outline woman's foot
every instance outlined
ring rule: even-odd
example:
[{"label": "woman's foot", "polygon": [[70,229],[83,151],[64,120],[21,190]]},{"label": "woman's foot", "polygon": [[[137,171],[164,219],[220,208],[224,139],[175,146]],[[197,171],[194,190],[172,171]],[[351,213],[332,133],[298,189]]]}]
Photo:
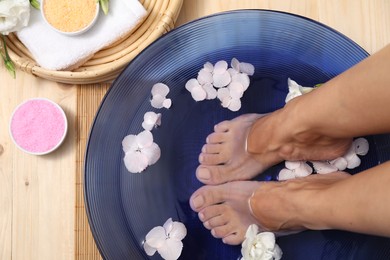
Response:
[{"label": "woman's foot", "polygon": [[249,130],[255,121],[264,116],[260,114],[246,114],[229,121],[224,121],[218,124],[214,128],[214,132],[207,137],[206,143],[203,147],[199,157],[200,166],[196,169],[196,176],[203,184],[219,184],[239,180],[249,180],[256,176],[272,165],[272,163],[266,162],[258,155],[250,154],[246,151],[246,140]]},{"label": "woman's foot", "polygon": [[198,213],[199,218],[203,223],[204,227],[211,231],[211,234],[216,238],[220,238],[225,244],[236,245],[241,244],[244,240],[246,231],[251,224],[259,224],[251,214],[248,201],[252,194],[259,186],[261,182],[249,181],[237,181],[214,186],[208,185],[202,187],[193,193],[190,199],[190,205],[192,209]]}]

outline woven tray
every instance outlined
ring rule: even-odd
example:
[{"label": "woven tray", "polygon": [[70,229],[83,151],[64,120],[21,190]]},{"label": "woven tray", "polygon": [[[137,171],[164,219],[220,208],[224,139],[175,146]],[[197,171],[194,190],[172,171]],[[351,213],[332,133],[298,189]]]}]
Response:
[{"label": "woven tray", "polygon": [[15,64],[18,69],[49,80],[69,84],[90,84],[95,83],[108,82],[116,78],[117,76],[128,63],[146,47],[162,35],[174,28],[174,24],[179,14],[183,0],[138,0],[144,6],[148,13],[145,19],[133,32],[106,48],[98,52],[89,60],[83,65],[77,69],[72,71],[56,71],[44,69],[37,64],[28,50],[19,40],[15,34],[11,34],[7,36],[7,43],[10,55]]}]

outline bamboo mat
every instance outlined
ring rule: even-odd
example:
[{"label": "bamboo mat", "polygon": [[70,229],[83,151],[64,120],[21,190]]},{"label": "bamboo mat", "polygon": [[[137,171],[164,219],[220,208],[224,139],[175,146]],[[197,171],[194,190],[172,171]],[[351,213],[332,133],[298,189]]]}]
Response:
[{"label": "bamboo mat", "polygon": [[83,170],[85,151],[90,128],[97,110],[100,104],[102,99],[109,88],[111,84],[93,84],[89,85],[79,85],[77,91],[77,113],[76,118],[77,140],[77,149],[76,158],[77,162],[76,179],[76,199],[75,208],[76,212],[75,229],[75,260],[98,260],[102,259],[93,238],[88,222],[85,209],[83,183]]}]

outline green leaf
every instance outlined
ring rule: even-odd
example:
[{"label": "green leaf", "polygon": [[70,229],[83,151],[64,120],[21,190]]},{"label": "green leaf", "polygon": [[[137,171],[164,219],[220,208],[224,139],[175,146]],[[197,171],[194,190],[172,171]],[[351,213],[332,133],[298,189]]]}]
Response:
[{"label": "green leaf", "polygon": [[38,10],[40,10],[40,2],[39,2],[36,0],[29,0],[32,7],[33,7]]},{"label": "green leaf", "polygon": [[107,15],[109,10],[109,0],[99,0],[99,2],[100,6],[103,11],[105,15]]},{"label": "green leaf", "polygon": [[1,50],[3,50],[4,50],[4,53],[1,51],[1,55],[2,57],[6,68],[13,78],[17,77],[16,76],[15,67],[13,62],[10,57],[8,53],[7,47],[5,39],[5,37],[2,33],[2,46]]}]

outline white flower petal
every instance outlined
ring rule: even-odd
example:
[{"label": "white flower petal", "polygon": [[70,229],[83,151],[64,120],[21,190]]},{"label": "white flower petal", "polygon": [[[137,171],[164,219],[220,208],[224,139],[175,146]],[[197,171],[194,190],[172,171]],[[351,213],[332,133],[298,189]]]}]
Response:
[{"label": "white flower petal", "polygon": [[154,124],[147,122],[144,121],[142,124],[142,127],[146,130],[151,131],[155,126]]},{"label": "white flower petal", "polygon": [[247,90],[250,84],[250,80],[248,75],[241,73],[238,74],[232,76],[232,82],[237,82],[241,83],[242,87],[243,86],[245,92]]},{"label": "white flower petal", "polygon": [[166,245],[161,247],[157,249],[158,253],[160,254],[163,259],[168,260],[175,260],[179,258],[181,254],[183,246],[183,243],[180,241],[169,239],[166,240]]},{"label": "white flower petal", "polygon": [[196,101],[202,101],[206,99],[207,95],[206,91],[200,86],[198,87],[196,87],[192,88],[191,92],[192,98]]},{"label": "white flower petal", "polygon": [[342,171],[346,169],[348,164],[347,160],[345,158],[341,157],[335,159],[330,161],[329,163],[333,165],[340,171]]},{"label": "white flower petal", "polygon": [[161,116],[160,112],[159,114],[158,114],[152,111],[149,111],[144,114],[144,121],[147,122],[152,123],[156,123],[157,120],[159,116]]},{"label": "white flower petal", "polygon": [[148,256],[153,256],[157,250],[156,248],[152,247],[145,241],[143,245],[143,247],[145,251]]},{"label": "white flower petal", "polygon": [[221,88],[217,90],[217,97],[221,102],[226,98],[230,97],[230,91],[226,88]]},{"label": "white flower petal", "polygon": [[8,1],[0,1],[0,33],[6,35],[12,32],[15,32],[20,30],[24,27],[28,25],[30,18],[30,5],[29,1],[25,0],[10,0]]},{"label": "white flower petal", "polygon": [[150,230],[146,236],[145,241],[149,246],[157,249],[161,247],[165,244],[165,241],[167,238],[165,231],[165,229],[161,226],[157,226]]},{"label": "white flower petal", "polygon": [[227,108],[228,108],[231,102],[232,98],[229,96],[228,96],[224,98],[221,102],[222,107]]},{"label": "white flower petal", "polygon": [[151,93],[153,96],[158,95],[162,95],[160,96],[166,97],[169,92],[170,91],[168,86],[166,84],[160,83],[155,83],[152,88]]},{"label": "white flower petal", "polygon": [[273,249],[275,245],[275,241],[276,242],[274,233],[270,232],[262,232],[257,235],[258,237],[268,250]]},{"label": "white flower petal", "polygon": [[[240,73],[236,70],[232,68],[230,68],[227,70],[232,78],[236,75]],[[233,82],[233,79],[232,80]]]},{"label": "white flower petal", "polygon": [[198,73],[198,75],[197,79],[199,83],[199,84],[203,85],[207,83],[213,84],[213,76],[212,72],[209,72],[209,71],[205,69],[201,69]]},{"label": "white flower petal", "polygon": [[369,145],[368,141],[364,138],[357,138],[357,139],[353,141],[354,150],[356,154],[363,156],[367,154],[369,150]]},{"label": "white flower petal", "polygon": [[274,256],[274,260],[280,260],[282,257],[283,253],[280,247],[276,244],[275,243],[274,253],[273,258]]},{"label": "white flower petal", "polygon": [[200,87],[200,85],[197,79],[193,78],[189,80],[186,83],[185,88],[190,92],[191,92],[193,88],[198,87]]},{"label": "white flower petal", "polygon": [[151,100],[151,103],[152,107],[153,107],[158,109],[163,108],[163,103],[166,98],[164,97],[166,96],[158,95],[154,95]]},{"label": "white flower petal", "polygon": [[244,89],[243,85],[239,82],[232,82],[228,85],[227,89],[228,88],[230,92],[230,96],[234,99],[239,99],[243,96],[244,90]]},{"label": "white flower petal", "polygon": [[255,224],[251,224],[248,228],[245,235],[245,238],[254,239],[259,231],[259,227]]},{"label": "white flower petal", "polygon": [[170,99],[165,99],[163,102],[163,107],[167,109],[169,109],[170,108],[172,104],[172,100]]},{"label": "white flower petal", "polygon": [[335,165],[328,163],[330,162],[324,161],[314,161],[312,162],[314,170],[319,174],[326,174],[339,171],[338,170],[338,169]]},{"label": "white flower petal", "polygon": [[171,239],[180,240],[184,239],[187,234],[187,230],[184,224],[176,221],[172,223],[172,228],[170,232],[169,231],[169,236]]},{"label": "white flower petal", "polygon": [[312,87],[307,87],[299,86],[299,89],[302,94],[306,94],[314,90],[314,88]]},{"label": "white flower petal", "polygon": [[223,74],[227,71],[228,67],[228,63],[226,61],[222,60],[220,61],[218,61],[214,66],[214,68],[213,73],[216,74]]},{"label": "white flower petal", "polygon": [[138,145],[139,148],[142,149],[151,145],[152,145],[153,141],[153,136],[151,132],[146,130],[144,130],[136,136],[136,141]]},{"label": "white flower petal", "polygon": [[296,169],[300,167],[302,163],[302,161],[285,161],[285,167],[288,169],[292,170]]},{"label": "white flower petal", "polygon": [[153,128],[161,125],[161,113],[158,113],[158,114],[152,111],[151,111],[144,113],[144,120],[142,124],[142,127],[146,130],[151,131]]},{"label": "white flower petal", "polygon": [[170,219],[167,219],[165,223],[163,225],[163,229],[164,227],[167,237],[168,237],[170,232],[172,231],[173,227],[173,222],[172,218],[168,218]]},{"label": "white flower petal", "polygon": [[135,152],[129,152],[125,154],[124,161],[125,166],[129,172],[134,173],[139,173],[145,170],[148,165],[148,160],[146,156],[137,151]]},{"label": "white flower petal", "polygon": [[352,155],[347,158],[346,159],[348,163],[347,166],[348,169],[353,169],[359,166],[360,166],[361,162],[361,159],[355,154]]},{"label": "white flower petal", "polygon": [[283,181],[293,179],[297,178],[296,177],[294,172],[292,172],[294,171],[286,168],[284,168],[279,172],[278,179],[279,181]]},{"label": "white flower petal", "polygon": [[289,92],[286,97],[285,101],[286,103],[293,99],[294,98],[302,95],[302,94],[300,90],[300,85],[298,85],[295,81],[288,78],[288,84]]},{"label": "white flower petal", "polygon": [[232,69],[233,69],[238,72],[240,72],[240,61],[239,63],[238,59],[234,58],[231,60],[231,65]]},{"label": "white flower petal", "polygon": [[206,83],[207,84],[203,85],[203,89],[205,90],[207,95],[206,94],[206,99],[211,100],[211,99],[215,99],[217,96],[217,91],[213,86],[212,84]]},{"label": "white flower petal", "polygon": [[191,92],[193,88],[198,87],[200,87],[200,85],[197,79],[191,78],[193,79],[189,79],[186,83],[185,88],[190,92]]},{"label": "white flower petal", "polygon": [[148,164],[149,166],[154,164],[160,159],[161,155],[161,150],[159,146],[155,143],[152,143],[151,145],[142,149],[141,152],[147,159]]},{"label": "white flower petal", "polygon": [[203,68],[207,71],[209,72],[213,72],[214,68],[213,64],[209,62],[207,62],[205,63]]},{"label": "white flower petal", "polygon": [[300,166],[301,167],[299,167],[294,170],[293,170],[295,174],[296,177],[305,177],[309,175],[313,172],[313,170],[306,162],[302,162]]},{"label": "white flower petal", "polygon": [[239,111],[241,107],[241,100],[236,98],[231,98],[230,102],[228,106],[228,109],[234,112]]},{"label": "white flower petal", "polygon": [[250,76],[254,75],[255,69],[253,65],[249,63],[243,62],[241,62],[239,68],[240,66],[240,72],[244,73]]},{"label": "white flower petal", "polygon": [[136,151],[138,149],[138,145],[136,139],[136,135],[127,135],[122,141],[122,146],[123,150],[125,153],[131,151]]},{"label": "white flower petal", "polygon": [[225,87],[231,82],[231,78],[230,73],[226,70],[225,72],[216,74],[213,74],[213,84],[216,88],[220,88]]}]

